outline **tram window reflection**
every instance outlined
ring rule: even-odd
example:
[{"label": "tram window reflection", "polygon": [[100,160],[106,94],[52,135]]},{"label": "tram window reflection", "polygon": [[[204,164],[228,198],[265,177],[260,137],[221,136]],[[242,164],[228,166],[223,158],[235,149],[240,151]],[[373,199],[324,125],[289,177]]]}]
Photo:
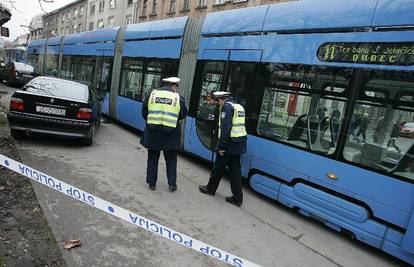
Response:
[{"label": "tram window reflection", "polygon": [[407,75],[401,75],[397,72],[372,71],[367,73],[367,81],[364,86],[355,106],[353,113],[346,143],[343,154],[345,159],[362,165],[371,168],[388,173],[393,173],[404,178],[414,179],[411,157],[413,153],[414,139],[414,104],[413,100],[414,88],[413,75],[408,79],[404,79]]},{"label": "tram window reflection", "polygon": [[293,66],[275,66],[271,64],[266,67],[269,72],[269,80],[264,92],[257,130],[259,135],[297,146],[305,149],[314,151],[325,154],[332,154],[335,152],[343,120],[343,116],[346,106],[346,99],[348,79],[347,70],[339,69],[329,69],[325,68],[322,70],[315,67]]}]

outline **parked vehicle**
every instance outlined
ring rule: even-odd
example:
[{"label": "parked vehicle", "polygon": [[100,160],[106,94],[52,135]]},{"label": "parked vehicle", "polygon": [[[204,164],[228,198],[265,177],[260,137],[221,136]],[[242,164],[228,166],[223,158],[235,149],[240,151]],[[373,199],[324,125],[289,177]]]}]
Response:
[{"label": "parked vehicle", "polygon": [[400,126],[399,135],[403,137],[410,138],[414,138],[414,123],[412,122],[406,122]]},{"label": "parked vehicle", "polygon": [[22,86],[32,79],[37,76],[33,66],[24,63],[18,62],[9,62],[1,69],[0,74],[0,79],[6,81],[8,85],[13,85]]},{"label": "parked vehicle", "polygon": [[101,105],[100,100],[96,92],[91,87],[81,83],[57,78],[40,76],[35,78],[25,85],[22,89],[15,92],[12,96],[10,103],[10,110],[7,115],[12,136],[17,139],[21,138],[25,134],[38,133],[51,135],[68,138],[82,138],[85,145],[92,145],[96,128],[99,124],[101,113]]}]

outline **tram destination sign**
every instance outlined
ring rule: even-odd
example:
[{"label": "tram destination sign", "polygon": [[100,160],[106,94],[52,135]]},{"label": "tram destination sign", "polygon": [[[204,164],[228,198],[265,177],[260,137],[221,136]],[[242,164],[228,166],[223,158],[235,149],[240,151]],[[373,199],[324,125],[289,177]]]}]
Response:
[{"label": "tram destination sign", "polygon": [[364,64],[392,65],[401,66],[409,66],[414,65],[414,43],[392,42],[382,42],[384,43],[374,42],[332,42],[321,44],[316,55],[320,61],[327,62],[353,63]]}]

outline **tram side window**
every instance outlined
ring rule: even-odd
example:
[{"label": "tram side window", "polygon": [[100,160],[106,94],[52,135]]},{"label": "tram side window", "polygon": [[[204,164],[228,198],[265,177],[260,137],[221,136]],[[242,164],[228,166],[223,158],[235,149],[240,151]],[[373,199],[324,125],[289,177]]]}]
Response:
[{"label": "tram side window", "polygon": [[111,70],[112,58],[108,57],[98,57],[97,56],[96,61],[97,59],[95,81],[95,85],[99,90],[100,96],[104,98],[105,92],[110,92]]},{"label": "tram side window", "polygon": [[144,100],[150,93],[153,89],[158,88],[162,86],[162,79],[166,77],[174,76],[178,76],[178,71],[179,61],[175,59],[173,60],[166,60],[146,61],[144,70],[145,70],[143,81],[143,87],[142,100]]},{"label": "tram side window", "polygon": [[336,147],[346,106],[348,92],[347,88],[351,70],[346,69],[297,65],[275,64],[267,64],[262,75],[265,79],[265,89],[257,129],[258,134],[265,137],[294,145],[309,150],[325,154],[334,154]]},{"label": "tram side window", "polygon": [[260,94],[257,89],[257,84],[255,84],[256,72],[258,64],[250,62],[222,61],[204,61],[199,64],[198,71],[200,79],[199,103],[197,111],[197,132],[201,141],[206,147],[210,148],[214,147],[215,140],[213,138],[217,132],[214,132],[217,126],[217,117],[218,109],[215,103],[211,99],[211,93],[215,91],[223,90],[231,92],[232,97],[234,101],[242,105],[246,111],[246,125],[248,130],[252,123],[251,118],[252,113],[249,109],[251,105],[250,97],[254,94]]},{"label": "tram side window", "polygon": [[29,54],[28,57],[28,64],[34,67],[35,72],[37,72],[40,70],[38,69],[39,63],[39,55],[37,54]]},{"label": "tram side window", "polygon": [[61,76],[64,78],[69,79],[84,81],[92,84],[94,83],[95,65],[95,61],[96,61],[95,57],[68,56],[63,57],[63,63]]},{"label": "tram side window", "polygon": [[224,76],[225,62],[217,61],[206,61],[205,63],[204,70],[202,76],[201,92],[199,101],[199,105],[197,113],[197,117],[208,120],[214,120],[215,111],[216,105],[208,101],[211,93],[215,91],[220,91],[221,85],[224,81]]},{"label": "tram side window", "polygon": [[360,89],[359,97],[354,109],[343,155],[346,160],[383,172],[414,180],[414,72],[380,71],[373,71],[365,71],[365,82]]},{"label": "tram side window", "polygon": [[58,61],[59,55],[53,55],[50,54],[46,55],[46,64],[45,62],[46,68],[46,74],[49,75],[56,76],[58,75],[57,71],[58,67]]},{"label": "tram side window", "polygon": [[133,60],[127,59],[124,63],[122,71],[122,77],[120,90],[119,95],[127,97],[132,99],[139,100],[142,92],[142,88],[143,66],[143,62],[138,60]]},{"label": "tram side window", "polygon": [[149,95],[152,90],[161,87],[162,83],[161,84],[162,70],[162,66],[160,62],[150,62],[146,65],[144,81],[143,89],[144,87],[142,99],[143,100]]}]

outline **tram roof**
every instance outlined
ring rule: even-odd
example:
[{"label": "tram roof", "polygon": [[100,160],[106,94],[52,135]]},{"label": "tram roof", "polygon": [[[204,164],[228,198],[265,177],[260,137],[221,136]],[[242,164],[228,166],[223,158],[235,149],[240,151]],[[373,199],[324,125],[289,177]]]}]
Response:
[{"label": "tram roof", "polygon": [[88,43],[101,42],[109,41],[114,42],[116,39],[119,28],[120,27],[115,27],[111,28],[108,28],[94,31],[78,33],[65,36],[64,40],[64,44],[74,44],[88,42]]},{"label": "tram roof", "polygon": [[48,38],[47,43],[48,46],[55,45],[60,45],[60,43],[62,36],[55,36],[57,37],[52,37]]},{"label": "tram roof", "polygon": [[376,26],[399,26],[414,25],[414,0],[349,0],[345,1],[341,0],[302,0],[296,1],[220,12],[216,12],[208,14],[203,25],[202,34],[207,35],[234,33],[240,33],[270,31],[286,31],[290,32],[329,29],[337,29]]},{"label": "tram roof", "polygon": [[41,39],[35,40],[29,43],[28,48],[40,46],[44,46],[46,42],[47,39],[45,38],[43,39]]},{"label": "tram roof", "polygon": [[178,37],[184,35],[184,30],[188,17],[180,17],[176,18],[162,20],[147,22],[135,24],[128,25],[126,31],[125,36],[125,40],[138,39],[143,39],[165,37]]}]

